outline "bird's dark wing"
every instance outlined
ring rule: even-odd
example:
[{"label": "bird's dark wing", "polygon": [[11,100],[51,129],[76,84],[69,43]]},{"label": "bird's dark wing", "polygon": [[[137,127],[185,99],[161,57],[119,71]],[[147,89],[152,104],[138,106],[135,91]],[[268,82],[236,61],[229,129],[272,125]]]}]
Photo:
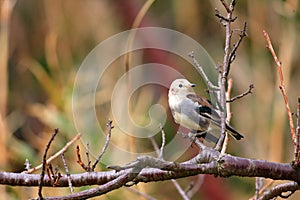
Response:
[{"label": "bird's dark wing", "polygon": [[[221,121],[220,116],[215,110],[212,105],[210,101],[206,99],[195,94],[188,94],[187,97],[188,98],[192,100],[194,102],[198,102],[199,106],[196,108],[196,112],[200,114],[202,116],[209,119],[216,125],[220,127]],[[226,122],[226,130],[228,130],[235,139],[239,140],[244,137],[237,131],[229,125]]]},{"label": "bird's dark wing", "polygon": [[212,108],[212,105],[210,101],[202,97],[195,94],[188,94],[187,97],[188,98],[192,100],[194,102],[198,102],[199,105],[205,106],[211,108]]},{"label": "bird's dark wing", "polygon": [[208,118],[217,122],[220,121],[220,117],[219,115],[214,109],[210,101],[202,97],[195,94],[188,94],[187,97],[188,98],[192,100],[193,102],[197,102],[199,105],[199,107],[195,111],[204,117]]}]

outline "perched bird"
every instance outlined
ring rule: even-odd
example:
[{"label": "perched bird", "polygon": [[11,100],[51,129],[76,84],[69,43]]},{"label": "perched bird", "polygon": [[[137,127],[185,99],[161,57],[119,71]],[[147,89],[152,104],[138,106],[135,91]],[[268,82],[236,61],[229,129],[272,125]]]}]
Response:
[{"label": "perched bird", "polygon": [[[202,97],[195,94],[192,88],[196,86],[185,79],[175,79],[172,83],[169,89],[168,98],[169,106],[171,110],[174,119],[176,123],[181,125],[191,130],[192,133],[202,134],[204,135],[213,127],[221,128],[221,121],[220,116],[209,101]],[[226,122],[226,131],[231,135],[237,140],[240,140],[243,136],[229,125]]]}]

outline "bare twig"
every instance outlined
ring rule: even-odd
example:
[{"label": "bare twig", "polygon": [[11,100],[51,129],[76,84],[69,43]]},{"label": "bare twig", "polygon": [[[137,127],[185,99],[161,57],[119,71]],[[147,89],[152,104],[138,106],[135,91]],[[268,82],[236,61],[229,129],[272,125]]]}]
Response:
[{"label": "bare twig", "polygon": [[[228,80],[228,85],[226,93],[226,99],[230,99],[231,92],[233,83],[233,80],[231,79]],[[225,138],[221,152],[222,153],[224,154],[226,151],[229,140],[229,139],[227,132]],[[229,122],[230,122],[231,117],[231,113],[230,104],[228,103],[226,103],[226,109],[227,113],[226,115],[227,117],[226,121]]]},{"label": "bare twig", "polygon": [[[295,182],[290,182],[286,183],[280,184],[272,188],[268,191],[264,192],[264,193],[261,198],[258,199],[263,200],[267,200],[272,199],[279,196],[279,197],[283,198],[287,198],[291,196],[295,191],[300,189],[300,186]],[[285,192],[289,192],[288,194],[284,194],[282,193],[287,193]]]},{"label": "bare twig", "polygon": [[61,154],[61,158],[63,162],[67,177],[68,181],[68,183],[71,194],[74,192],[72,185],[71,176],[69,172],[69,170],[65,159],[64,154]]},{"label": "bare twig", "polygon": [[57,166],[55,169],[55,170],[54,172],[51,164],[52,163],[48,163],[46,168],[47,174],[52,186],[55,187],[58,183],[61,177],[62,177]]},{"label": "bare twig", "polygon": [[54,200],[67,199],[65,200],[72,199],[85,199],[93,197],[102,195],[126,185],[126,183],[130,183],[129,182],[134,180],[134,179],[145,166],[141,166],[141,168],[138,167],[136,168],[131,169],[127,172],[122,174],[118,177],[98,187],[86,190],[76,193],[71,194],[66,196],[52,197],[43,198],[46,200]]},{"label": "bare twig", "polygon": [[82,162],[81,158],[79,145],[76,146],[76,151],[77,161],[76,161],[85,171],[90,172],[92,171],[89,165],[85,165],[84,162]]},{"label": "bare twig", "polygon": [[[287,95],[286,93],[284,81],[282,69],[282,64],[279,60],[273,48],[270,38],[268,34],[265,30],[262,31],[267,42],[266,48],[267,47],[272,55],[277,66],[277,69],[279,77],[280,83],[279,87],[283,96],[286,107],[288,117],[289,121],[290,131],[292,139],[294,146],[294,150],[296,156],[297,145],[296,142],[296,137],[294,125],[292,115],[289,104]],[[293,158],[296,159],[296,158],[297,157]]]},{"label": "bare twig", "polygon": [[138,190],[134,188],[129,187],[125,187],[126,189],[134,193],[135,193],[140,196],[144,198],[144,199],[151,200],[155,200],[157,199],[149,195]]},{"label": "bare twig", "polygon": [[220,0],[226,10],[227,14],[225,18],[228,19],[222,23],[225,27],[225,35],[226,33],[225,42],[224,55],[223,62],[223,66],[219,71],[218,83],[220,88],[220,95],[218,100],[220,101],[220,107],[221,127],[221,135],[215,148],[219,151],[221,150],[225,139],[226,131],[226,113],[224,113],[224,111],[226,104],[226,89],[225,89],[230,67],[229,67],[231,63],[229,59],[230,58],[231,40],[232,36],[231,23],[232,16],[234,9],[234,1],[233,1],[228,5],[224,0]]},{"label": "bare twig", "polygon": [[185,192],[189,198],[192,198],[200,188],[202,185],[203,184],[205,175],[203,174],[198,174],[197,176],[197,180],[191,184],[189,186],[185,191]]},{"label": "bare twig", "polygon": [[193,51],[189,53],[189,55],[193,60],[193,62],[198,69],[203,79],[204,79],[208,86],[210,90],[217,91],[221,90],[220,89],[220,88],[214,85],[209,79],[204,71],[202,67],[197,60],[194,55],[194,52]]},{"label": "bare twig", "polygon": [[226,76],[228,76],[230,69],[230,64],[235,60],[238,47],[239,47],[244,37],[247,36],[246,29],[247,31],[247,24],[245,21],[244,23],[243,30],[242,28],[240,35],[239,33],[239,38],[236,44],[234,44],[229,56],[229,63],[227,72]]},{"label": "bare twig", "polygon": [[226,11],[226,15],[222,16],[216,8],[216,15],[220,20],[220,22],[224,25],[225,29],[225,44],[224,53],[223,64],[219,71],[218,83],[220,88],[220,93],[218,99],[220,103],[221,130],[221,135],[215,148],[220,151],[223,145],[226,138],[226,114],[224,110],[226,106],[226,85],[231,66],[232,63],[235,59],[237,50],[246,34],[246,30],[247,26],[246,22],[245,22],[242,30],[239,36],[237,43],[232,46],[232,36],[234,32],[231,27],[231,24],[235,21],[236,17],[233,18],[233,14],[236,1],[232,0],[229,4],[224,0],[220,0],[222,4]]},{"label": "bare twig", "polygon": [[[275,181],[273,180],[269,180],[269,182],[266,182],[268,183],[264,185],[258,192],[258,197],[262,194],[264,193],[262,192],[265,192],[267,188],[271,186]],[[254,196],[249,199],[250,200],[257,200],[258,198],[257,199],[255,194]],[[262,179],[261,176],[260,178]]]},{"label": "bare twig", "polygon": [[162,135],[162,144],[160,149],[159,158],[163,159],[163,153],[165,145],[166,136],[163,128],[161,124],[160,125],[159,124]]},{"label": "bare twig", "polygon": [[236,17],[235,17],[231,19],[227,19],[225,16],[221,15],[219,10],[215,8],[215,16],[219,18],[221,23],[231,21],[229,22],[233,22],[238,18]]},{"label": "bare twig", "polygon": [[295,161],[294,165],[298,167],[299,167],[300,163],[300,98],[298,98],[298,102],[297,115],[297,119],[296,136],[296,146],[295,157]]},{"label": "bare twig", "polygon": [[46,170],[47,174],[52,186],[54,185],[54,184],[53,180],[51,176],[51,172],[49,171],[52,171],[53,173],[52,166],[51,164],[47,164]]},{"label": "bare twig", "polygon": [[252,94],[252,90],[254,89],[254,84],[250,84],[248,90],[243,93],[232,98],[228,100],[227,99],[227,103],[229,103],[234,102],[234,101],[239,99],[249,94]]},{"label": "bare twig", "polygon": [[258,199],[259,197],[259,193],[262,187],[263,182],[263,178],[259,177],[256,177],[255,180],[255,199]]},{"label": "bare twig", "polygon": [[[47,159],[46,163],[50,163],[55,159],[65,152],[66,152],[67,149],[77,140],[81,137],[81,134],[79,133],[71,140],[59,151]],[[22,172],[23,173],[27,173],[29,174],[34,172],[42,168],[42,164],[39,165],[26,171]]]},{"label": "bare twig", "polygon": [[157,156],[159,156],[160,152],[159,147],[157,143],[158,142],[156,142],[154,137],[151,137],[149,138],[155,151],[156,151]]},{"label": "bare twig", "polygon": [[89,169],[91,169],[90,165],[91,165],[90,155],[89,151],[90,153],[90,150],[89,143],[87,143],[86,151],[87,163]]},{"label": "bare twig", "polygon": [[92,167],[92,171],[94,171],[95,168],[98,163],[102,157],[106,150],[110,141],[111,136],[111,132],[114,127],[112,124],[112,120],[109,120],[107,124],[106,123],[107,129],[107,133],[108,131],[106,139],[105,144],[102,149],[102,150],[99,155]]},{"label": "bare twig", "polygon": [[42,169],[40,176],[39,187],[38,191],[38,195],[40,199],[43,199],[42,190],[43,181],[45,173],[45,171],[47,163],[46,159],[48,150],[49,150],[50,146],[58,132],[58,131],[57,127],[54,131],[54,132],[51,137],[47,145],[46,146],[43,156],[43,160]]},{"label": "bare twig", "polygon": [[231,11],[229,5],[224,1],[226,0],[220,0],[226,10],[226,12],[230,12]]},{"label": "bare twig", "polygon": [[[148,156],[138,157],[138,161],[135,161],[123,167],[117,166],[113,169],[118,169],[117,173],[114,171],[96,172],[76,174],[72,174],[72,181],[73,187],[77,187],[87,185],[102,185],[117,178],[127,172],[141,162],[144,168],[140,174],[136,177],[134,181],[136,184],[140,182],[151,182],[175,179],[202,174],[211,174],[222,177],[238,176],[245,177],[259,177],[270,178],[274,180],[288,180],[298,182],[300,182],[299,170],[295,170],[290,163],[284,163],[272,162],[264,160],[258,160],[238,157],[227,154],[220,155],[221,153],[208,147],[207,149],[203,150],[195,157],[187,161],[179,163],[170,162]],[[25,174],[4,172],[0,172],[0,185],[25,186],[38,186],[39,184],[40,174]],[[67,177],[64,175],[61,179],[57,187],[68,187]],[[45,176],[44,186],[52,186],[49,180]]]},{"label": "bare twig", "polygon": [[[151,141],[154,148],[156,152],[158,157],[163,160],[163,152],[165,144],[165,133],[163,128],[161,124],[160,123],[160,127],[162,135],[162,144],[160,150],[157,143],[154,138],[155,137],[151,137],[150,140]],[[179,184],[175,179],[173,179],[171,180],[173,184],[179,193],[182,197],[184,199],[189,199],[184,191]]]},{"label": "bare twig", "polygon": [[190,200],[190,199],[185,192],[181,187],[177,181],[173,179],[171,180],[173,184],[176,188],[179,193],[184,200]]}]

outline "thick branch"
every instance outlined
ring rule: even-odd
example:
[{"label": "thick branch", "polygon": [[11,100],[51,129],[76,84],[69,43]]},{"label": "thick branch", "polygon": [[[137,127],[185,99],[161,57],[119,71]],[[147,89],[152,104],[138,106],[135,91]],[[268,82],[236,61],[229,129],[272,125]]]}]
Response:
[{"label": "thick branch", "polygon": [[[289,163],[285,164],[266,161],[249,159],[232,156],[227,154],[222,155],[217,151],[210,149],[204,151],[193,159],[183,163],[174,163],[147,156],[139,158],[135,163],[142,162],[144,166],[148,166],[147,168],[143,168],[141,172],[135,177],[134,182],[150,182],[167,180],[180,178],[197,175],[198,174],[212,174],[223,177],[235,176],[248,177],[261,177],[270,178],[276,180],[289,180],[297,182],[300,182],[300,170],[294,169]],[[113,171],[101,172],[93,172],[78,174],[71,174],[72,183],[73,187],[77,187],[87,185],[102,185],[119,177],[129,172],[136,164],[133,164],[123,170],[118,172]],[[16,173],[0,172],[0,184],[15,186],[38,186],[40,177],[38,174],[24,174]],[[68,180],[66,175],[63,175],[55,187],[68,187]],[[48,186],[52,187],[51,183],[48,177],[44,177],[43,186]]]}]

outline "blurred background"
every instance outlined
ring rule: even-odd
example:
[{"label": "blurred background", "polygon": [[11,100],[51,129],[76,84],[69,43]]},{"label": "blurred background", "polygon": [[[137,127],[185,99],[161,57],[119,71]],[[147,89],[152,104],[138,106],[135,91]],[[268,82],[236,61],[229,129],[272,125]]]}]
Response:
[{"label": "blurred background", "polygon": [[[25,159],[29,160],[32,166],[40,165],[44,149],[55,127],[61,130],[55,139],[48,155],[55,153],[77,134],[72,117],[72,93],[75,76],[80,65],[91,50],[102,41],[117,33],[130,29],[138,12],[146,1],[136,0],[92,0],[88,1],[58,0],[1,0],[0,55],[0,153],[0,171],[23,172]],[[270,36],[274,47],[283,65],[284,78],[292,112],[296,113],[300,81],[300,58],[298,54],[300,21],[299,0],[254,0],[250,1],[237,1],[234,16],[238,17],[232,28],[240,29],[245,21],[248,23],[247,35],[239,49],[236,60],[233,64],[230,76],[233,80],[232,97],[246,91],[251,83],[255,85],[253,93],[231,104],[232,117],[231,124],[246,137],[241,141],[230,140],[227,152],[237,156],[281,162],[291,162],[293,158],[293,149],[284,102],[278,86],[278,79],[276,66],[266,46],[262,30],[266,30]],[[199,42],[208,52],[216,64],[223,63],[224,29],[215,16],[215,8],[224,13],[220,1],[188,0],[154,1],[141,22],[140,27],[152,26],[163,27],[184,33]],[[208,176],[199,176],[177,180],[184,190],[193,183],[199,189],[192,199],[250,199],[255,193],[255,178],[245,178],[233,177],[225,179]],[[132,119],[143,125],[149,121],[148,108],[154,102],[163,105],[167,112],[167,121],[163,124],[166,134],[167,142],[175,136],[178,127],[174,123],[167,104],[167,88],[149,85],[134,93],[132,99]],[[125,71],[124,58],[114,62],[101,80],[96,101],[99,124],[104,130],[107,119],[111,118],[110,99],[113,87]],[[192,82],[203,83],[195,69],[175,56],[167,56],[163,53],[147,51],[132,54],[132,68],[136,64],[152,62],[162,63],[175,68]],[[141,184],[134,188],[158,199],[182,199],[170,180],[165,182]],[[121,135],[117,127],[111,141],[129,150],[149,149],[153,150],[150,140],[137,140],[131,137]],[[0,199],[29,199],[37,196],[37,188],[31,188],[0,186]],[[142,197],[125,188],[107,194],[96,199],[134,199]],[[75,144],[66,151],[66,158],[71,174],[84,172],[76,162]],[[46,188],[43,195],[68,195],[68,189],[54,188]],[[190,148],[178,161],[187,160],[197,153],[197,148]],[[62,160],[58,159],[52,163],[64,173]],[[196,91],[205,95],[205,86],[200,84]],[[81,146],[83,158],[85,148],[79,140],[76,144]],[[298,199],[300,196],[297,191],[290,199]],[[159,146],[161,142],[159,133],[155,138]],[[105,166],[100,166],[97,170],[105,170]],[[79,192],[87,187],[75,189]],[[168,73],[160,76],[168,78]],[[108,151],[106,157],[119,155],[110,155]]]}]

